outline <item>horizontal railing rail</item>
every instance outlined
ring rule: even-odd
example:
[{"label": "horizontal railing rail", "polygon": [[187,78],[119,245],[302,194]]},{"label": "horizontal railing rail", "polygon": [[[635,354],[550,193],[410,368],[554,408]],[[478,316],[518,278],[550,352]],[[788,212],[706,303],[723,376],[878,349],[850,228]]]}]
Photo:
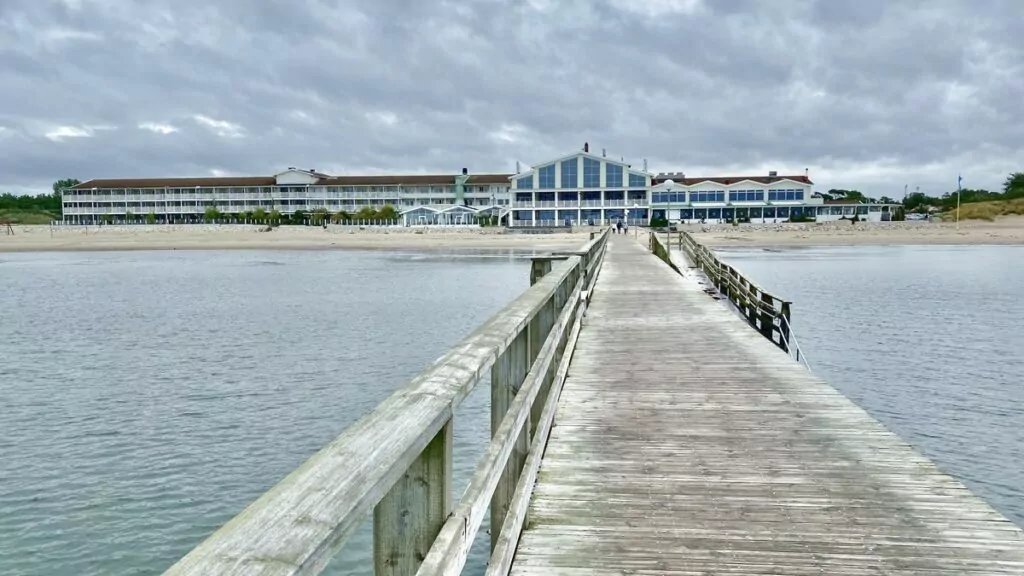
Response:
[{"label": "horizontal railing rail", "polygon": [[[748,279],[733,267],[721,261],[711,249],[699,243],[688,232],[680,231],[677,235],[677,249],[711,281],[720,294],[724,295],[749,324],[767,339],[792,356],[809,370],[810,366],[797,341],[792,329],[791,320],[792,302],[780,298],[764,290]],[[653,230],[650,234],[650,250],[679,272],[669,253],[672,249],[670,241],[661,239]]]},{"label": "horizontal railing rail", "polygon": [[[379,575],[458,574],[464,565],[471,545],[488,510],[491,516],[492,566],[509,566],[535,478],[581,319],[603,260],[609,232],[603,231],[578,251],[558,255],[545,276],[531,278],[532,287],[402,388],[319,451],[171,567],[166,575],[300,575],[320,573],[357,527],[372,513],[374,573]],[[492,439],[457,506],[451,507],[452,435],[455,410],[489,371],[490,375]]]}]

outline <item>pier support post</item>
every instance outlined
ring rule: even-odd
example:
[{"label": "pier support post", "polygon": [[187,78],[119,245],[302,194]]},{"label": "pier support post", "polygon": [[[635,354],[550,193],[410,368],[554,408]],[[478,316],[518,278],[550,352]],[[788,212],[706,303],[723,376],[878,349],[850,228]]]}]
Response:
[{"label": "pier support post", "polygon": [[772,313],[774,309],[774,301],[771,295],[762,292],[760,298],[759,325],[759,330],[763,337],[774,343],[773,332],[774,334],[774,317]]},{"label": "pier support post", "polygon": [[790,331],[791,307],[791,303],[783,301],[781,308],[781,315],[784,320],[780,324],[780,332],[783,340],[782,344],[786,352],[790,352],[790,348],[789,344],[791,336]]},{"label": "pier support post", "polygon": [[414,576],[451,511],[452,447],[452,421],[449,420],[373,510],[373,559],[375,576]]},{"label": "pier support post", "polygon": [[[501,424],[532,363],[530,356],[530,335],[531,329],[528,325],[517,337],[491,368],[491,433],[492,437]],[[491,546],[492,551],[497,544],[501,534],[501,528],[510,505],[520,475],[527,456],[529,427],[524,426],[515,444],[496,487],[490,502]]]},{"label": "pier support post", "polygon": [[532,286],[547,274],[551,272],[551,258],[547,257],[538,257],[531,260],[530,285]]}]

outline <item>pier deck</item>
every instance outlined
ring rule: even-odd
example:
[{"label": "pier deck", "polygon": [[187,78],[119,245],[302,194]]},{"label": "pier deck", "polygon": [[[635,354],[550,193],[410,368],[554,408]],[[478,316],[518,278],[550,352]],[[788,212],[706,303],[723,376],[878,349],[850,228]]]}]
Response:
[{"label": "pier deck", "polygon": [[630,236],[613,235],[576,345],[511,571],[518,576],[775,574],[779,575],[958,574],[1024,574],[1024,537],[1021,530],[819,378],[812,375],[691,281],[676,274]]}]

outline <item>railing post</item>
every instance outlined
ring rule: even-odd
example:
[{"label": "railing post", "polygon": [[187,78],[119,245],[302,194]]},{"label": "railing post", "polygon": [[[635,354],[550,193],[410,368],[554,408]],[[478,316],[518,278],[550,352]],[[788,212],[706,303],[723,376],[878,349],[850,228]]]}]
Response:
[{"label": "railing post", "polygon": [[552,267],[551,258],[549,257],[534,257],[531,262],[530,285],[532,286],[547,274],[551,272]]},{"label": "railing post", "polygon": [[790,351],[789,343],[790,339],[790,326],[791,304],[792,303],[783,301],[781,308],[781,315],[784,319],[784,321],[780,323],[780,332],[782,336],[783,342],[782,341],[783,348],[786,352]]},{"label": "railing post", "polygon": [[373,559],[375,576],[414,576],[451,511],[452,448],[452,423],[450,419],[402,476],[374,508],[373,521]]},{"label": "railing post", "polygon": [[[491,370],[491,433],[492,437],[500,426],[531,365],[529,340],[532,323],[536,321],[536,317],[514,340],[509,347],[497,360]],[[498,544],[502,525],[512,499],[528,450],[528,430],[525,425],[516,441],[490,502],[491,542],[491,551]]]},{"label": "railing post", "polygon": [[774,331],[774,316],[771,311],[774,311],[774,299],[768,294],[762,292],[760,300],[761,303],[760,308],[761,308],[759,318],[760,325],[759,330],[763,337],[774,343],[773,333]]}]

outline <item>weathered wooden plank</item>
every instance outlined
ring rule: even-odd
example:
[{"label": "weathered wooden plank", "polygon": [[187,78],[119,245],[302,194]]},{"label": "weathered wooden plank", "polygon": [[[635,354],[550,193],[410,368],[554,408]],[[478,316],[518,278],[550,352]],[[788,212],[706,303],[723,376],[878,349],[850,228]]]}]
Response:
[{"label": "weathered wooden plank", "polygon": [[[676,274],[631,239],[611,236],[595,297],[577,341],[511,571],[514,575],[681,574],[865,575],[870,574],[1024,574],[1024,532],[822,380],[809,373],[724,305],[709,298],[691,276]],[[716,282],[743,298],[757,296],[745,304],[747,317],[762,329],[767,299],[759,287],[742,284],[727,267],[710,267]]]}]

